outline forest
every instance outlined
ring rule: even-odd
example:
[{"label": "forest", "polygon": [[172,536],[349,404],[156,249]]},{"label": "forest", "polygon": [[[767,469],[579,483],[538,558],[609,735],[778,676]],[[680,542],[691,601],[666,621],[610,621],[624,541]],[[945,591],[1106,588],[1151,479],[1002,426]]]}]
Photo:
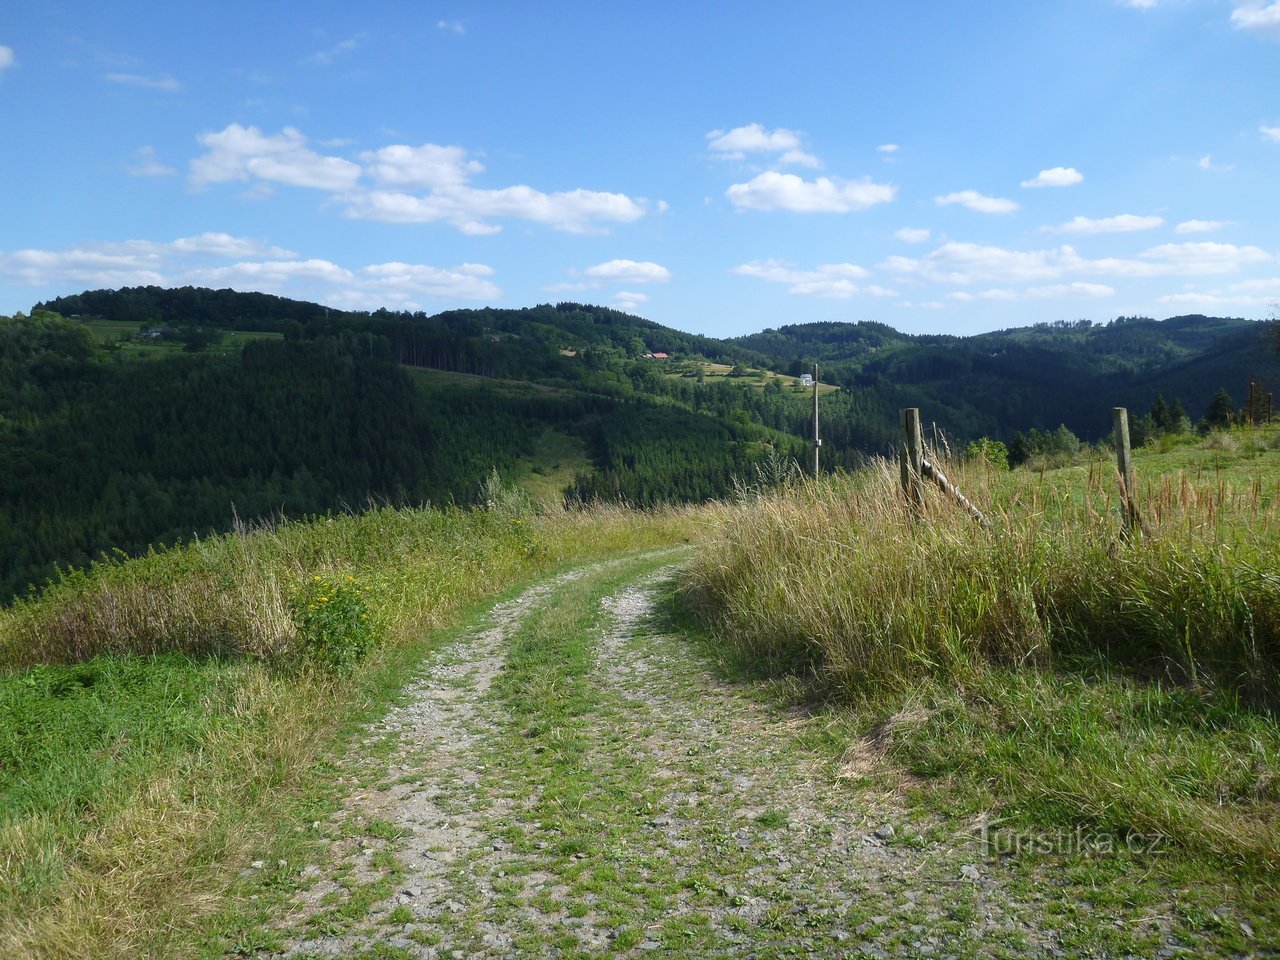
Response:
[{"label": "forest", "polygon": [[87,292],[34,305],[31,313],[0,321],[0,602],[112,551],[129,555],[227,529],[233,524],[358,509],[370,502],[470,504],[491,472],[509,476],[537,458],[539,438],[552,429],[586,451],[560,492],[567,503],[614,499],[643,506],[724,498],[765,464],[807,459],[812,411],[809,394],[783,380],[820,364],[822,381],[840,388],[822,395],[823,470],[851,469],[895,443],[899,407],[918,406],[958,448],[982,436],[1007,442],[1014,462],[1105,434],[1112,404],[1147,411],[1159,397],[1167,416],[1196,422],[1215,404],[1239,407],[1247,382],[1279,383],[1280,373],[1265,324],[1203,316],[1045,324],[970,337],[910,336],[876,323],[797,324],[727,341],[687,334],[617,310],[577,303],[440,313],[348,312],[263,294],[193,288],[142,287]]}]

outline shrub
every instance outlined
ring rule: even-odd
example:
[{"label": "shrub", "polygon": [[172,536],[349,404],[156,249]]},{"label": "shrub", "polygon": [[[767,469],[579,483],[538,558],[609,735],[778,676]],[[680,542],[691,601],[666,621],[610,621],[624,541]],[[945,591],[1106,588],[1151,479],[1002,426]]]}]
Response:
[{"label": "shrub", "polygon": [[369,618],[364,595],[368,589],[351,576],[338,580],[313,576],[294,597],[291,606],[299,635],[299,653],[303,661],[334,669],[347,669],[366,656],[375,643],[375,634]]}]

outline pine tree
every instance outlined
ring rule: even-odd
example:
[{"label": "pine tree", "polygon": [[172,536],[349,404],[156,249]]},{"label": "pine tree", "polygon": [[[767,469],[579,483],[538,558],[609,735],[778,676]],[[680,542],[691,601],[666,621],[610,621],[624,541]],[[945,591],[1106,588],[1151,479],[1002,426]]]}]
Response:
[{"label": "pine tree", "polygon": [[1224,386],[1217,393],[1207,409],[1204,420],[1207,426],[1211,428],[1224,428],[1230,425],[1233,419],[1234,411],[1234,401]]}]

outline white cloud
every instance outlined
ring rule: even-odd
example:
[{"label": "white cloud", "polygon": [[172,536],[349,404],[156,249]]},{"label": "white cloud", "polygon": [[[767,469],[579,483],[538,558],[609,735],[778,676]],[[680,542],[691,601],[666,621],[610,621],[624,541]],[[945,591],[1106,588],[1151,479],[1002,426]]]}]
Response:
[{"label": "white cloud", "polygon": [[1084,179],[1084,175],[1074,168],[1060,166],[1042,170],[1032,179],[1021,181],[1020,186],[1024,188],[1064,187],[1080,184]]},{"label": "white cloud", "polygon": [[936,206],[945,206],[958,204],[976,212],[995,214],[1013,213],[1020,206],[1012,200],[985,196],[973,190],[965,190],[935,197]]},{"label": "white cloud", "polygon": [[723,159],[743,159],[749,153],[778,154],[779,163],[815,167],[822,165],[818,159],[801,148],[801,138],[797,132],[783,128],[770,131],[757,122],[727,131],[715,130],[707,133],[708,149],[716,156]]},{"label": "white cloud", "polygon": [[63,251],[24,249],[10,253],[0,252],[0,274],[30,286],[71,286],[112,288],[135,285],[166,285],[166,275],[158,271],[155,259],[109,245],[85,245]]},{"label": "white cloud", "polygon": [[330,65],[339,59],[348,56],[361,46],[366,39],[368,35],[362,32],[339,42],[330,48],[316,52],[304,59],[304,63],[326,66]]},{"label": "white cloud", "polygon": [[267,136],[254,126],[245,127],[234,123],[219,131],[200,134],[197,141],[206,148],[206,153],[192,160],[190,166],[190,182],[197,188],[211,184],[252,179],[332,191],[353,189],[361,174],[359,165],[338,157],[320,155],[307,147],[307,138],[295,128],[285,127],[279,135]]},{"label": "white cloud", "polygon": [[382,184],[400,187],[425,187],[432,188],[465,184],[473,174],[483,172],[484,166],[477,161],[468,159],[468,152],[462,147],[426,143],[419,146],[391,145],[376,151],[365,151],[358,156],[372,177]]},{"label": "white cloud", "polygon": [[0,45],[0,73],[15,65],[15,56],[12,48],[6,45]]},{"label": "white cloud", "polygon": [[927,228],[901,228],[893,234],[895,238],[907,243],[923,243],[930,239],[931,235],[931,230]]},{"label": "white cloud", "polygon": [[897,296],[898,292],[876,285],[860,285],[853,282],[871,276],[870,271],[856,264],[844,263],[820,265],[811,270],[799,269],[785,261],[770,259],[751,262],[732,268],[731,272],[743,276],[752,277],[774,283],[787,284],[789,293],[827,298],[849,298],[855,296]]},{"label": "white cloud", "polygon": [[1209,172],[1222,173],[1229,172],[1234,170],[1234,165],[1228,164],[1215,164],[1212,159],[1211,155],[1206,155],[1197,160],[1197,166],[1201,169]]},{"label": "white cloud", "polygon": [[1122,0],[1123,5],[1134,8],[1141,9],[1151,9],[1157,6],[1160,0]]},{"label": "white cloud", "polygon": [[424,196],[396,192],[374,191],[345,196],[345,215],[351,218],[405,223],[445,221],[467,234],[478,235],[497,233],[502,227],[486,222],[486,218],[504,217],[529,220],[569,232],[583,233],[595,231],[597,221],[629,223],[645,215],[646,205],[623,194],[602,192],[580,189],[549,194],[522,185],[498,189],[479,189],[465,186],[440,188]]},{"label": "white cloud", "polygon": [[891,154],[897,152],[900,148],[898,144],[892,143],[888,143],[877,146],[876,150],[884,154]]},{"label": "white cloud", "polygon": [[1230,289],[1236,292],[1258,294],[1271,297],[1280,296],[1280,278],[1271,278],[1269,279],[1256,279],[1233,284]]},{"label": "white cloud", "polygon": [[612,297],[615,304],[619,309],[626,311],[634,311],[641,305],[649,301],[650,298],[645,294],[637,292],[625,291],[620,291]]},{"label": "white cloud", "polygon": [[438,29],[453,33],[457,35],[465,34],[466,30],[465,24],[461,21],[457,20],[446,20],[442,19],[437,21],[436,25]]},{"label": "white cloud", "polygon": [[176,175],[176,170],[164,164],[159,160],[153,147],[147,144],[136,151],[126,169],[130,175],[154,178]]},{"label": "white cloud", "polygon": [[[496,234],[502,228],[492,218],[515,218],[546,224],[556,229],[581,233],[599,231],[599,222],[632,222],[648,213],[649,203],[623,194],[580,189],[549,194],[524,185],[493,189],[471,187],[468,179],[485,168],[461,147],[426,143],[420,146],[394,145],[358,154],[365,167],[344,158],[322,155],[309,148],[306,136],[290,126],[275,135],[265,135],[256,128],[231,124],[223,130],[199,135],[206,152],[191,162],[190,181],[195,188],[236,180],[255,180],[255,189],[274,182],[338,192],[344,215],[348,218],[403,223],[445,222],[470,235]],[[365,174],[383,186],[403,189],[368,190],[359,183]],[[426,193],[408,192],[415,187]]]},{"label": "white cloud", "polygon": [[1280,37],[1280,0],[1265,5],[1260,2],[1250,2],[1237,7],[1231,14],[1231,21],[1236,28],[1249,30],[1264,34],[1273,34]]},{"label": "white cloud", "polygon": [[[289,259],[296,258],[297,254],[281,248],[267,245],[256,239],[233,236],[222,232],[207,232],[197,235],[178,239],[167,245],[168,249],[180,255],[209,255],[230,258],[240,258],[260,256],[267,256],[280,259]],[[165,245],[160,245],[159,250],[165,250]]]},{"label": "white cloud", "polygon": [[586,268],[583,272],[586,276],[597,279],[621,282],[643,283],[648,282],[667,282],[672,276],[667,268],[650,261],[639,262],[627,259],[615,259]]},{"label": "white cloud", "polygon": [[32,286],[48,286],[76,284],[92,287],[116,287],[134,285],[172,285],[178,283],[191,268],[182,261],[205,257],[222,258],[260,256],[287,258],[295,256],[292,252],[253,239],[211,232],[167,242],[133,240],[110,243],[87,243],[67,250],[53,251],[29,249],[0,254],[0,272]]},{"label": "white cloud", "polygon": [[1220,274],[1238,271],[1244,267],[1272,260],[1272,256],[1258,247],[1204,242],[1159,245],[1139,253],[1138,259],[1104,258],[1090,260],[1081,256],[1073,247],[1065,245],[1052,249],[1021,251],[971,243],[947,242],[922,258],[891,256],[880,263],[881,268],[897,274],[931,282],[960,285],[987,282],[1008,284],[1045,282],[1072,277],[1098,276],[1131,278]]},{"label": "white cloud", "polygon": [[1116,291],[1108,285],[1082,282],[1031,287],[1018,290],[1003,288],[995,288],[973,293],[960,291],[949,294],[949,298],[961,302],[968,302],[985,300],[1010,302],[1028,300],[1035,300],[1081,298],[1094,299],[1114,296]]},{"label": "white cloud", "polygon": [[1238,292],[1234,286],[1230,291],[1213,290],[1209,291],[1187,291],[1182,293],[1165,295],[1157,298],[1156,302],[1176,307],[1189,308],[1211,309],[1261,307],[1270,306],[1274,301],[1274,297],[1266,295],[1254,295]]},{"label": "white cloud", "polygon": [[1234,221],[1223,221],[1191,219],[1177,224],[1174,232],[1181,235],[1197,233],[1213,232],[1228,226],[1233,225]]},{"label": "white cloud", "polygon": [[127,73],[109,73],[103,76],[108,82],[172,93],[182,90],[182,84],[170,76],[156,77]]},{"label": "white cloud", "polygon": [[1056,279],[1062,275],[1065,262],[1078,258],[1069,246],[1055,250],[1015,251],[993,246],[951,241],[945,243],[921,258],[890,256],[879,265],[885,270],[939,283],[964,284],[979,282],[1016,283]]},{"label": "white cloud", "polygon": [[869,178],[850,182],[822,176],[810,182],[796,175],[768,171],[760,174],[747,183],[731,185],[725,194],[736,207],[760,210],[787,210],[795,212],[825,212],[842,213],[862,210],[877,204],[892,201],[898,189],[893,185],[873,183]]},{"label": "white cloud", "polygon": [[424,296],[450,300],[495,300],[501,296],[501,289],[489,279],[494,272],[488,265],[468,263],[448,268],[394,262],[349,269],[322,258],[300,259],[292,252],[253,239],[211,232],[167,242],[138,240],[89,244],[61,251],[27,249],[0,254],[0,275],[34,287],[115,287],[138,285],[178,286],[187,284],[232,287],[322,301],[345,307],[371,309],[382,306],[415,310]]},{"label": "white cloud", "polygon": [[1264,139],[1274,142],[1280,143],[1280,126],[1275,127],[1271,127],[1264,125],[1260,125],[1259,130]]},{"label": "white cloud", "polygon": [[1164,219],[1158,216],[1141,216],[1128,214],[1096,219],[1079,216],[1053,229],[1057,232],[1088,235],[1131,232],[1154,229],[1164,224]]},{"label": "white cloud", "polygon": [[1185,242],[1178,244],[1163,244],[1141,252],[1140,257],[1167,265],[1171,274],[1211,274],[1233,272],[1243,267],[1272,260],[1272,256],[1259,247],[1210,242]]}]

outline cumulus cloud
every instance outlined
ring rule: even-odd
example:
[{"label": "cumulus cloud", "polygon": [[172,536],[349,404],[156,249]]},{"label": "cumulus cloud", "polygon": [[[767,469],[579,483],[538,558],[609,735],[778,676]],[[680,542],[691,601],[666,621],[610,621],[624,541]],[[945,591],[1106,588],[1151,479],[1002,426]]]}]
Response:
[{"label": "cumulus cloud", "polygon": [[1213,232],[1233,224],[1233,221],[1223,221],[1191,219],[1177,224],[1174,232],[1181,235],[1197,233]]},{"label": "cumulus cloud", "polygon": [[1280,126],[1272,127],[1265,125],[1259,125],[1259,131],[1264,139],[1274,142],[1280,143]]},{"label": "cumulus cloud", "polygon": [[1074,168],[1060,166],[1042,170],[1032,179],[1021,181],[1020,185],[1024,188],[1064,187],[1080,184],[1084,179],[1084,175]]},{"label": "cumulus cloud", "polygon": [[640,306],[651,299],[645,294],[623,290],[614,295],[613,302],[617,308],[626,311],[634,311]]},{"label": "cumulus cloud", "polygon": [[0,45],[0,73],[9,68],[15,65],[16,60],[13,49],[6,45]]},{"label": "cumulus cloud", "polygon": [[466,30],[465,24],[461,21],[457,20],[448,20],[442,19],[437,21],[437,29],[452,33],[456,35],[461,35],[465,34]]},{"label": "cumulus cloud", "polygon": [[155,77],[129,73],[108,73],[103,76],[107,81],[118,84],[137,87],[171,93],[179,92],[182,88],[182,84],[177,80],[169,76]]},{"label": "cumulus cloud", "polygon": [[1228,288],[1200,291],[1190,290],[1157,298],[1157,302],[1177,307],[1220,308],[1264,307],[1272,305],[1277,294],[1280,294],[1280,279],[1249,281],[1232,285]]},{"label": "cumulus cloud", "polygon": [[167,242],[137,240],[83,245],[62,251],[27,249],[0,253],[0,275],[35,287],[114,287],[140,285],[178,286],[188,284],[236,288],[318,300],[351,309],[374,309],[380,306],[417,310],[424,297],[448,300],[496,300],[502,290],[490,279],[494,270],[485,264],[466,263],[450,268],[395,262],[348,268],[322,258],[300,258],[292,252],[255,239],[210,232]]},{"label": "cumulus cloud", "polygon": [[255,126],[246,127],[232,123],[221,131],[201,133],[197,140],[207,151],[190,162],[190,183],[198,188],[218,183],[256,179],[275,183],[333,191],[349,190],[355,186],[361,174],[360,166],[343,158],[318,154],[307,146],[307,138],[295,128],[285,127],[279,135],[265,135]]},{"label": "cumulus cloud", "polygon": [[783,128],[769,131],[757,122],[727,131],[715,130],[707,133],[708,147],[713,155],[725,159],[743,159],[750,153],[777,154],[779,162],[812,167],[820,166],[818,159],[802,149],[800,136],[797,132]]},{"label": "cumulus cloud", "polygon": [[978,292],[957,291],[948,295],[950,299],[962,302],[986,301],[1000,301],[1009,302],[1031,300],[1080,298],[1095,299],[1114,296],[1116,291],[1110,286],[1103,284],[1080,282],[1066,283],[1024,288],[1019,290],[1004,288],[994,288]]},{"label": "cumulus cloud", "polygon": [[896,185],[873,183],[869,178],[853,181],[824,177],[809,182],[796,175],[767,170],[746,183],[731,185],[725,194],[736,207],[763,211],[782,210],[807,213],[818,212],[844,213],[862,210],[880,203],[892,201],[896,195]]},{"label": "cumulus cloud", "polygon": [[1280,36],[1280,0],[1267,4],[1256,2],[1246,3],[1235,8],[1231,15],[1231,21],[1236,28],[1248,30],[1267,35]]},{"label": "cumulus cloud", "polygon": [[894,237],[904,242],[913,244],[926,242],[931,236],[931,230],[927,228],[902,228],[894,232]]},{"label": "cumulus cloud", "polygon": [[900,148],[898,144],[892,143],[888,143],[877,146],[876,150],[884,154],[889,154],[896,153]]},{"label": "cumulus cloud", "polygon": [[[601,222],[626,223],[640,218],[649,211],[649,202],[618,193],[580,189],[548,193],[523,185],[498,188],[474,188],[469,179],[485,169],[465,148],[427,143],[417,146],[396,144],[358,154],[359,162],[315,152],[302,132],[287,126],[279,134],[267,135],[257,128],[231,124],[222,131],[200,134],[199,141],[207,151],[190,163],[190,183],[197,188],[230,181],[254,181],[259,188],[279,183],[334,192],[346,218],[398,223],[445,222],[470,235],[494,234],[502,227],[489,221],[498,218],[524,219],[571,232],[596,232]],[[370,189],[362,182],[366,177],[378,186]],[[665,202],[659,202],[655,209],[665,210]]]},{"label": "cumulus cloud", "polygon": [[1141,216],[1129,214],[1096,219],[1079,216],[1053,229],[1057,232],[1088,235],[1132,232],[1153,229],[1163,225],[1164,219],[1158,216]]},{"label": "cumulus cloud", "polygon": [[345,215],[351,218],[405,223],[445,221],[470,235],[496,234],[502,227],[487,222],[487,218],[503,217],[529,220],[569,232],[583,233],[595,230],[598,222],[633,222],[646,214],[646,205],[623,194],[594,191],[581,189],[548,194],[523,185],[498,189],[481,189],[464,186],[437,189],[423,196],[399,192],[375,191],[346,195]]},{"label": "cumulus cloud", "polygon": [[991,282],[1003,284],[1042,283],[1066,278],[1091,276],[1136,278],[1218,274],[1235,272],[1243,268],[1272,260],[1272,256],[1259,247],[1205,242],[1194,242],[1162,244],[1145,250],[1135,258],[1085,258],[1069,245],[1049,249],[1021,251],[973,243],[948,242],[921,258],[890,256],[880,263],[880,268],[905,277],[932,282],[957,285]]},{"label": "cumulus cloud", "polygon": [[468,152],[462,147],[427,143],[420,146],[392,145],[376,151],[365,151],[358,156],[372,177],[384,185],[400,187],[444,187],[465,184],[473,174],[484,172],[483,164],[468,158]]},{"label": "cumulus cloud", "polygon": [[176,175],[176,170],[164,164],[159,160],[153,146],[147,145],[137,149],[125,168],[130,175],[154,178]]},{"label": "cumulus cloud", "polygon": [[1273,260],[1270,254],[1256,246],[1244,246],[1206,241],[1162,244],[1142,252],[1139,256],[1166,265],[1170,274],[1209,274],[1235,272],[1243,267]]},{"label": "cumulus cloud", "polygon": [[615,259],[586,268],[583,272],[586,276],[596,279],[620,282],[642,283],[649,282],[667,282],[672,276],[667,268],[650,261],[639,262],[627,259]]},{"label": "cumulus cloud", "polygon": [[992,214],[1003,214],[1015,212],[1020,206],[1012,200],[985,196],[973,190],[965,190],[935,197],[935,204],[939,206],[960,205],[976,212]]},{"label": "cumulus cloud", "polygon": [[791,294],[843,299],[858,296],[897,296],[898,292],[875,284],[863,285],[853,282],[872,276],[866,268],[850,263],[824,264],[810,270],[800,269],[785,261],[773,259],[748,262],[731,269],[733,273],[787,286]]}]

